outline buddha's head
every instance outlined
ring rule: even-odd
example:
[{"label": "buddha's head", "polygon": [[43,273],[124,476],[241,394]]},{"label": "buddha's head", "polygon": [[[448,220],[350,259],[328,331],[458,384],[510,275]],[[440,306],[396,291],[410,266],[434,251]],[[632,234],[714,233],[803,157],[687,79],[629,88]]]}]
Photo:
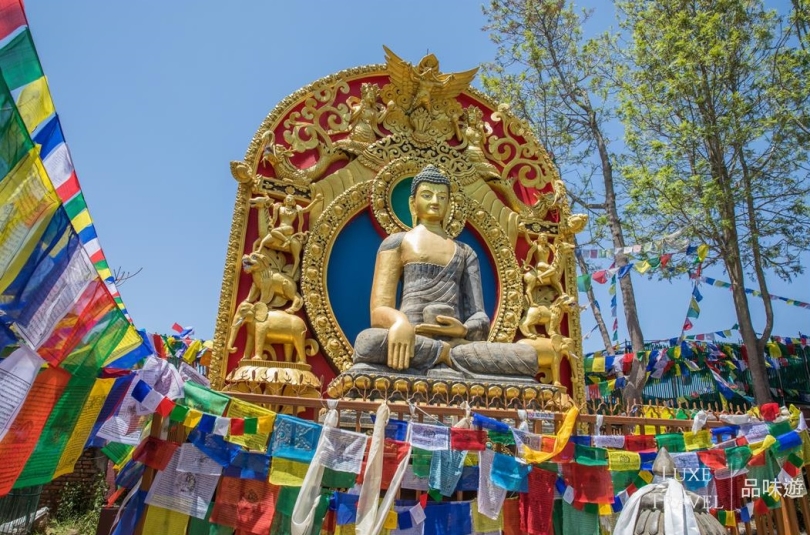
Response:
[{"label": "buddha's head", "polygon": [[432,165],[428,165],[415,176],[412,182],[409,203],[412,218],[415,224],[424,223],[435,223],[442,224],[450,206],[450,181],[438,168]]}]

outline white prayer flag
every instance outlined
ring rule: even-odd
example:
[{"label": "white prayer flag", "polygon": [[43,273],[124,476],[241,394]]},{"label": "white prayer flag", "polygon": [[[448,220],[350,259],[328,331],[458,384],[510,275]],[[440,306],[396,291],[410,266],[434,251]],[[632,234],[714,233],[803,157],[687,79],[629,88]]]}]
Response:
[{"label": "white prayer flag", "polygon": [[364,434],[348,431],[333,427],[323,427],[321,439],[323,448],[320,458],[320,464],[333,470],[358,474],[362,469],[362,463],[369,437]]},{"label": "white prayer flag", "polygon": [[448,427],[417,423],[411,423],[411,446],[430,451],[441,451],[450,449],[450,431]]},{"label": "white prayer flag", "polygon": [[23,404],[44,361],[38,354],[24,344],[0,362],[0,441],[6,435]]}]

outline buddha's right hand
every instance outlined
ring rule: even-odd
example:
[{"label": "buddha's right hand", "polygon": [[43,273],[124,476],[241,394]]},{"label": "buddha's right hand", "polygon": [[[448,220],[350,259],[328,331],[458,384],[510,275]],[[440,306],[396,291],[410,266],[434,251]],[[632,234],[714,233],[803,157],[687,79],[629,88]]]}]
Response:
[{"label": "buddha's right hand", "polygon": [[388,335],[388,366],[396,370],[404,370],[409,368],[412,357],[413,359],[415,344],[415,332],[414,328],[407,319],[402,318],[398,320],[390,327]]}]

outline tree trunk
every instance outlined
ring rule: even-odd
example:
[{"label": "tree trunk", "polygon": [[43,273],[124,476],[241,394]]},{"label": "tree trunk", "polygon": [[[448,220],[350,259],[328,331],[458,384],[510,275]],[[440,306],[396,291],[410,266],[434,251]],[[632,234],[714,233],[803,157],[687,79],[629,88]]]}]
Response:
[{"label": "tree trunk", "polygon": [[[618,212],[616,198],[612,166],[606,143],[595,117],[595,113],[591,110],[589,114],[591,130],[595,140],[600,157],[605,189],[605,202],[608,221],[613,241],[614,248],[619,249],[625,247],[621,222]],[[637,353],[644,351],[644,340],[639,320],[632,281],[628,274],[619,280],[619,285],[621,289],[623,307],[627,326],[633,351]],[[615,255],[616,268],[622,268],[628,264],[627,256],[620,252]]]},{"label": "tree trunk", "polygon": [[[592,287],[588,287],[586,293],[599,330],[606,348],[611,355],[614,353],[610,337],[600,309],[597,304]],[[582,273],[584,275],[588,273],[587,265],[581,255],[577,254],[576,257]]]}]

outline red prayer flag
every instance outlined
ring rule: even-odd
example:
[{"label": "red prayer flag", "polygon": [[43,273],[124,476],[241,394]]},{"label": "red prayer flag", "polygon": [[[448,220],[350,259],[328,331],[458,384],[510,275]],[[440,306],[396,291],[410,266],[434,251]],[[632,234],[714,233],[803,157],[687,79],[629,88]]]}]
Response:
[{"label": "red prayer flag", "polygon": [[575,448],[576,444],[570,440],[560,453],[556,456],[552,458],[549,462],[554,463],[561,464],[573,462],[575,455]]},{"label": "red prayer flag", "polygon": [[451,449],[462,451],[482,451],[486,449],[487,434],[485,430],[481,429],[473,429],[451,428],[450,435]]},{"label": "red prayer flag", "polygon": [[605,270],[601,270],[594,272],[592,275],[592,280],[593,280],[600,284],[605,284],[607,281],[607,271]]},{"label": "red prayer flag", "polygon": [[210,518],[210,522],[248,531],[252,533],[268,533],[273,519],[280,488],[265,481],[227,477],[222,477],[216,495],[215,503]]},{"label": "red prayer flag", "polygon": [[66,181],[58,186],[56,189],[59,198],[65,201],[71,199],[81,191],[77,176],[75,171],[73,171]]},{"label": "red prayer flag", "polygon": [[563,465],[564,479],[572,484],[574,489],[575,497],[575,501],[581,504],[588,503],[592,503],[613,504],[614,500],[613,486],[611,476],[607,466],[590,466],[573,463]]},{"label": "red prayer flag", "polygon": [[35,448],[47,420],[71,377],[70,373],[60,368],[48,368],[38,374],[32,387],[10,429],[0,443],[0,497],[8,494]]},{"label": "red prayer flag", "polygon": [[727,467],[725,451],[722,449],[711,449],[697,452],[699,458],[702,463],[711,469],[714,470]]},{"label": "red prayer flag", "polygon": [[157,413],[164,418],[166,418],[169,416],[176,405],[170,398],[164,397],[157,407],[156,410]]},{"label": "red prayer flag", "polygon": [[[398,466],[410,449],[410,443],[391,439],[385,439],[383,447],[383,464],[381,480],[381,489],[386,490],[395,473]],[[367,457],[370,447],[370,440],[366,450],[366,458],[363,462],[361,471],[358,475],[356,482],[362,484],[367,461]]]},{"label": "red prayer flag", "polygon": [[179,444],[161,439],[157,437],[149,436],[137,446],[132,455],[133,460],[140,462],[147,466],[161,471],[165,469]]},{"label": "red prayer flag", "polygon": [[554,535],[552,517],[554,501],[554,488],[557,477],[556,473],[534,467],[528,475],[528,484],[529,492],[520,494],[519,502],[520,516],[520,529],[531,535]]},{"label": "red prayer flag", "polygon": [[506,499],[503,504],[503,521],[504,525],[503,530],[503,535],[523,535],[521,528],[521,522],[520,499],[515,498],[513,499]]},{"label": "red prayer flag", "polygon": [[651,450],[656,450],[655,436],[651,435],[628,435],[625,439],[625,447],[628,451],[639,452]]},{"label": "red prayer flag", "polygon": [[9,35],[15,30],[21,26],[28,25],[24,11],[22,0],[0,0],[0,39],[3,39]]},{"label": "red prayer flag", "polygon": [[175,322],[172,326],[172,330],[173,330],[178,333],[182,333],[185,329],[182,326]]},{"label": "red prayer flag", "polygon": [[244,435],[244,418],[231,418],[230,429],[230,434],[234,436]]}]

